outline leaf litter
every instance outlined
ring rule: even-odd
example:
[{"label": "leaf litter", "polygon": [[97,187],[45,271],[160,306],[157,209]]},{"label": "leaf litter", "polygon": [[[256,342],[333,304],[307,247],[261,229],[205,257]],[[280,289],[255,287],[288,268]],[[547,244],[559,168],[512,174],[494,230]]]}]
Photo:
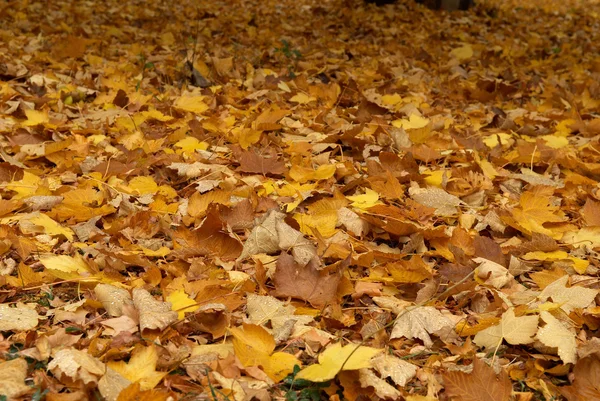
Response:
[{"label": "leaf litter", "polygon": [[433,11],[409,1],[378,7],[358,1],[308,2],[304,1],[120,2],[110,1],[93,3],[13,1],[1,8],[0,53],[0,399],[105,399],[113,401],[136,399],[289,400],[346,399],[465,400],[600,399],[598,274],[600,238],[599,174],[600,100],[597,1],[483,0],[467,12]]}]

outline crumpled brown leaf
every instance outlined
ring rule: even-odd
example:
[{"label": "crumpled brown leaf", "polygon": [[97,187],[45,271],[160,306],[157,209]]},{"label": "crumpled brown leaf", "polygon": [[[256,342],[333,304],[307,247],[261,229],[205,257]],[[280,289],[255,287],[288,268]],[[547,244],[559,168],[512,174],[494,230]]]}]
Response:
[{"label": "crumpled brown leaf", "polygon": [[140,331],[147,329],[157,329],[161,330],[177,320],[178,316],[177,312],[171,310],[171,303],[158,301],[146,290],[138,288],[133,289],[133,301],[135,308],[139,311]]},{"label": "crumpled brown leaf", "polygon": [[316,259],[311,260],[307,265],[298,264],[290,254],[282,253],[278,258],[276,270],[275,274],[273,278],[275,285],[274,296],[283,297],[291,297],[301,299],[307,301],[316,307],[320,307],[334,300],[336,296],[337,288],[341,278],[339,272],[330,273],[317,270],[317,263]]},{"label": "crumpled brown leaf", "polygon": [[275,253],[281,250],[286,251],[291,250],[294,259],[299,265],[306,266],[316,255],[316,248],[309,240],[305,238],[301,232],[296,230],[284,222],[285,214],[273,209],[259,225],[255,226],[244,244],[243,250],[237,261],[240,261],[257,254],[262,253],[270,254]]}]

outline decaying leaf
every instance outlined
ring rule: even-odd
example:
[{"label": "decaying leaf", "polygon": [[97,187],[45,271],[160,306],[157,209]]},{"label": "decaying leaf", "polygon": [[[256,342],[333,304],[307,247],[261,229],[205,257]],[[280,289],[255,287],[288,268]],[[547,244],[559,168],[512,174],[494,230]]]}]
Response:
[{"label": "decaying leaf", "polygon": [[334,300],[337,296],[336,292],[341,279],[341,273],[336,271],[330,273],[325,270],[317,270],[318,262],[314,259],[305,265],[297,263],[293,257],[287,253],[283,253],[278,257],[277,266],[273,279],[275,284],[275,290],[272,294],[279,297],[292,297],[307,301],[315,306],[322,306]]},{"label": "decaying leaf", "polygon": [[100,283],[93,289],[98,299],[102,304],[109,316],[118,317],[123,314],[123,307],[127,305],[133,305],[133,301],[130,293],[126,289],[107,284]]},{"label": "decaying leaf", "polygon": [[133,304],[139,313],[140,329],[142,331],[146,329],[163,329],[178,319],[178,313],[171,310],[171,304],[167,302],[162,302],[155,299],[148,291],[136,287],[133,291]]},{"label": "decaying leaf", "polygon": [[58,377],[66,377],[74,382],[80,380],[85,384],[93,383],[97,383],[105,373],[105,365],[99,360],[85,352],[72,348],[66,348],[58,351],[53,355],[53,358],[48,365],[49,370]]},{"label": "decaying leaf", "polygon": [[0,331],[9,331],[11,330],[22,331],[34,329],[38,324],[39,315],[34,309],[23,306],[10,307],[10,305],[0,304]]},{"label": "decaying leaf", "polygon": [[9,400],[16,399],[31,391],[31,388],[24,383],[27,376],[27,362],[22,358],[18,358],[0,363],[0,393],[9,399]]},{"label": "decaying leaf", "polygon": [[302,233],[294,229],[284,221],[285,214],[275,211],[271,211],[261,223],[255,226],[249,235],[244,245],[243,251],[237,260],[244,260],[250,256],[262,253],[271,254],[281,250],[286,251],[291,250],[294,259],[299,265],[306,266],[316,255],[316,250],[313,244],[309,240],[304,237]]}]

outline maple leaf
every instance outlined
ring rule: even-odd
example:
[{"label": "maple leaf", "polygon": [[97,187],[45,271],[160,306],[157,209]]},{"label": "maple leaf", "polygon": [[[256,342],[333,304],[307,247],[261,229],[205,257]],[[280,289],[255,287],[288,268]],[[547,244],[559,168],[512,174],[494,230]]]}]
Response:
[{"label": "maple leaf", "polygon": [[478,358],[475,358],[473,362],[473,369],[471,373],[466,373],[457,371],[443,372],[443,377],[446,391],[448,395],[462,401],[507,401],[511,399],[512,385],[509,376],[503,369],[499,376],[493,371],[495,370]]},{"label": "maple leaf", "polygon": [[274,277],[275,289],[273,295],[279,297],[291,297],[301,299],[309,302],[316,307],[321,307],[334,300],[337,295],[337,288],[341,279],[340,271],[331,273],[317,270],[318,262],[314,259],[304,266],[297,264],[292,256],[286,253],[282,253],[277,260],[277,265]]},{"label": "maple leaf", "polygon": [[533,337],[538,329],[538,316],[526,316],[516,317],[513,307],[502,314],[501,324],[489,327],[477,333],[473,341],[479,345],[491,349],[496,348],[504,339],[510,344],[528,344],[534,341]]},{"label": "maple leaf", "polygon": [[528,234],[535,233],[539,233],[554,237],[554,233],[543,225],[546,223],[555,223],[564,221],[564,214],[560,211],[559,207],[551,204],[550,195],[551,197],[554,188],[538,186],[531,191],[527,191],[522,193],[519,200],[519,205],[511,210],[512,215],[518,227]]}]

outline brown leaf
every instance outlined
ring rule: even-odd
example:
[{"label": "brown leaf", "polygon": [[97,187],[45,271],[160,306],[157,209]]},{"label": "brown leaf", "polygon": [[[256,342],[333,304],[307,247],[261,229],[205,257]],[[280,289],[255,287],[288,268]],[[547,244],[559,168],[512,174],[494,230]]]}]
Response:
[{"label": "brown leaf", "polygon": [[596,354],[582,359],[577,362],[573,371],[574,375],[574,380],[572,385],[559,388],[562,395],[567,398],[568,401],[579,401],[600,400],[600,359]]},{"label": "brown leaf", "polygon": [[286,170],[284,162],[278,158],[275,149],[269,148],[268,149],[259,153],[256,149],[250,149],[246,151],[234,150],[234,154],[240,165],[237,170],[242,172],[266,175],[282,175]]},{"label": "brown leaf", "polygon": [[581,210],[582,213],[587,226],[600,226],[600,202],[598,202],[588,198],[584,206]]},{"label": "brown leaf", "polygon": [[337,272],[330,274],[325,271],[321,271],[317,270],[318,264],[317,259],[313,258],[307,265],[303,267],[295,262],[293,257],[286,253],[282,253],[278,258],[274,280],[276,290],[271,294],[277,297],[289,297],[296,298],[307,301],[316,307],[321,307],[334,300],[341,277]]},{"label": "brown leaf", "polygon": [[482,360],[475,358],[473,364],[473,371],[469,374],[457,371],[443,373],[443,377],[445,385],[445,389],[449,396],[461,401],[506,401],[510,400],[512,388],[511,382],[507,373],[503,370],[499,376],[495,374],[494,369],[489,366]]}]

